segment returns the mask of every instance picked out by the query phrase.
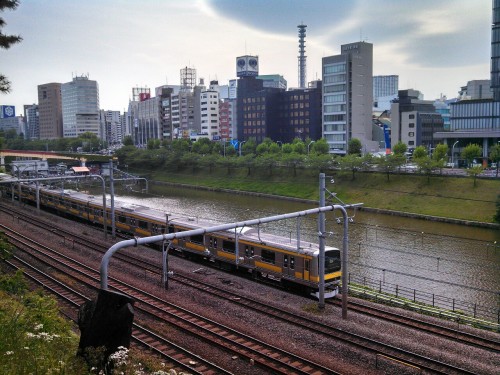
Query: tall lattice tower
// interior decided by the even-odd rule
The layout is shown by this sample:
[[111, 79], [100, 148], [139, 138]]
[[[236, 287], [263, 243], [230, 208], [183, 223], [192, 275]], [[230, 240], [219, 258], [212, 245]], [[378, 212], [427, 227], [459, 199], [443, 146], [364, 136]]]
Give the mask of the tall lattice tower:
[[298, 68], [298, 80], [300, 88], [306, 88], [306, 62], [305, 47], [305, 43], [306, 29], [307, 25], [302, 24], [297, 26], [298, 27], [299, 45]]

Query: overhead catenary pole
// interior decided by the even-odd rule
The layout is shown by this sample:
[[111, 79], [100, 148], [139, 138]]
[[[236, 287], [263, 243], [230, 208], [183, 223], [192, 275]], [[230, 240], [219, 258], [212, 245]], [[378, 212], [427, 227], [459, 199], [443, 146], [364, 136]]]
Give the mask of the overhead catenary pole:
[[109, 166], [110, 172], [110, 186], [111, 206], [111, 218], [112, 234], [112, 238], [116, 238], [115, 217], [114, 196], [114, 190], [113, 169], [113, 160], [111, 159], [108, 161], [110, 162]]
[[100, 267], [101, 289], [108, 290], [108, 267], [112, 256], [118, 251], [123, 248], [165, 241], [170, 241], [181, 238], [220, 231], [225, 231], [239, 227], [258, 225], [275, 221], [293, 218], [330, 211], [337, 209], [341, 211], [344, 219], [344, 234], [342, 264], [345, 268], [342, 273], [342, 318], [346, 320], [347, 316], [347, 259], [348, 243], [347, 239], [348, 225], [348, 217], [345, 207], [353, 207], [359, 204], [342, 206], [338, 205], [333, 205], [302, 211], [251, 220], [219, 225], [210, 227], [178, 232], [120, 241], [108, 249], [102, 258]]
[[[66, 176], [48, 177], [32, 179], [28, 178], [29, 179], [20, 179], [16, 180], [20, 187], [20, 182], [45, 181], [61, 180], [63, 181], [66, 179], [81, 179], [94, 178], [98, 178], [102, 181], [103, 199], [103, 222], [104, 236], [107, 240], [107, 223], [106, 204], [106, 200], [105, 181], [103, 177], [99, 175], [88, 175], [86, 176]], [[14, 184], [12, 184], [12, 200], [14, 200]], [[3, 180], [5, 181], [0, 181], [0, 183], [4, 182], [12, 183], [12, 180]], [[37, 206], [39, 206], [39, 193], [37, 196]]]
[[[318, 216], [318, 226], [319, 248], [319, 260], [318, 258], [319, 268], [318, 272], [319, 274], [319, 308], [322, 309], [325, 307], [324, 295], [325, 289], [325, 212], [320, 212]], [[319, 207], [325, 207], [325, 174], [320, 172], [319, 181]]]

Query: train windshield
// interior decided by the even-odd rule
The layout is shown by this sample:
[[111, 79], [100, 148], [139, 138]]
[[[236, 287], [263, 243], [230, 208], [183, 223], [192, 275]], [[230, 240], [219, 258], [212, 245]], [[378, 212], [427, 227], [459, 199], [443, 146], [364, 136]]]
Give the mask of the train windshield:
[[341, 270], [340, 250], [336, 249], [335, 250], [331, 250], [325, 251], [325, 274], [336, 272]]

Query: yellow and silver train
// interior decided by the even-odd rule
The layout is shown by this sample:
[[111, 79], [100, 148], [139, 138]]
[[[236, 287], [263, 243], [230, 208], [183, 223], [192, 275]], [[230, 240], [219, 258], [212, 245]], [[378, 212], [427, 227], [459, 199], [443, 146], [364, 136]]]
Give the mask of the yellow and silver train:
[[[172, 249], [186, 257], [211, 262], [224, 270], [249, 272], [255, 279], [264, 279], [278, 283], [287, 288], [296, 290], [319, 297], [319, 248], [318, 244], [264, 233], [253, 227], [238, 228], [238, 238], [236, 242], [234, 230], [223, 231], [175, 239], [171, 245]], [[169, 215], [159, 210], [140, 205], [128, 204], [115, 200], [114, 206], [116, 231], [139, 237], [143, 237], [203, 228], [214, 226], [213, 222], [199, 220], [192, 218]], [[40, 207], [86, 221], [104, 226], [102, 198], [71, 190], [53, 190], [46, 186], [40, 186], [39, 191]], [[341, 275], [340, 249], [327, 246], [325, 250], [325, 298], [333, 298], [337, 293]], [[21, 201], [32, 204], [36, 204], [36, 190], [34, 184], [21, 184]], [[17, 185], [13, 190], [4, 188], [3, 196], [9, 196], [14, 191], [15, 198], [19, 199], [19, 190]], [[106, 206], [106, 219], [108, 227], [111, 227], [111, 210], [107, 201]]]

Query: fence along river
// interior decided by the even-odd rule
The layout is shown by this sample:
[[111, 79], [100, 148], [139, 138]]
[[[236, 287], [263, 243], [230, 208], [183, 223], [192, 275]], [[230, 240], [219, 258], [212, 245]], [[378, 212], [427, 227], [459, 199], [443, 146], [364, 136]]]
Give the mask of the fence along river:
[[[460, 310], [498, 323], [500, 311], [500, 230], [437, 222], [411, 218], [349, 210], [348, 214], [353, 216], [353, 222], [349, 224], [349, 279], [351, 283], [363, 284], [380, 291], [454, 310]], [[116, 200], [154, 207], [172, 215], [188, 216], [207, 219], [217, 223], [228, 223], [293, 212], [313, 208], [317, 205], [285, 200], [192, 189], [154, 185], [150, 195], [136, 194], [128, 192], [116, 196]], [[327, 245], [342, 248], [343, 226], [336, 223], [341, 217], [340, 213], [330, 212], [326, 216]], [[296, 237], [297, 227], [296, 220], [274, 222], [261, 226], [261, 230], [285, 236]], [[311, 241], [318, 241], [317, 217], [309, 216], [300, 219], [301, 238]], [[327, 204], [339, 204], [335, 201]]]

